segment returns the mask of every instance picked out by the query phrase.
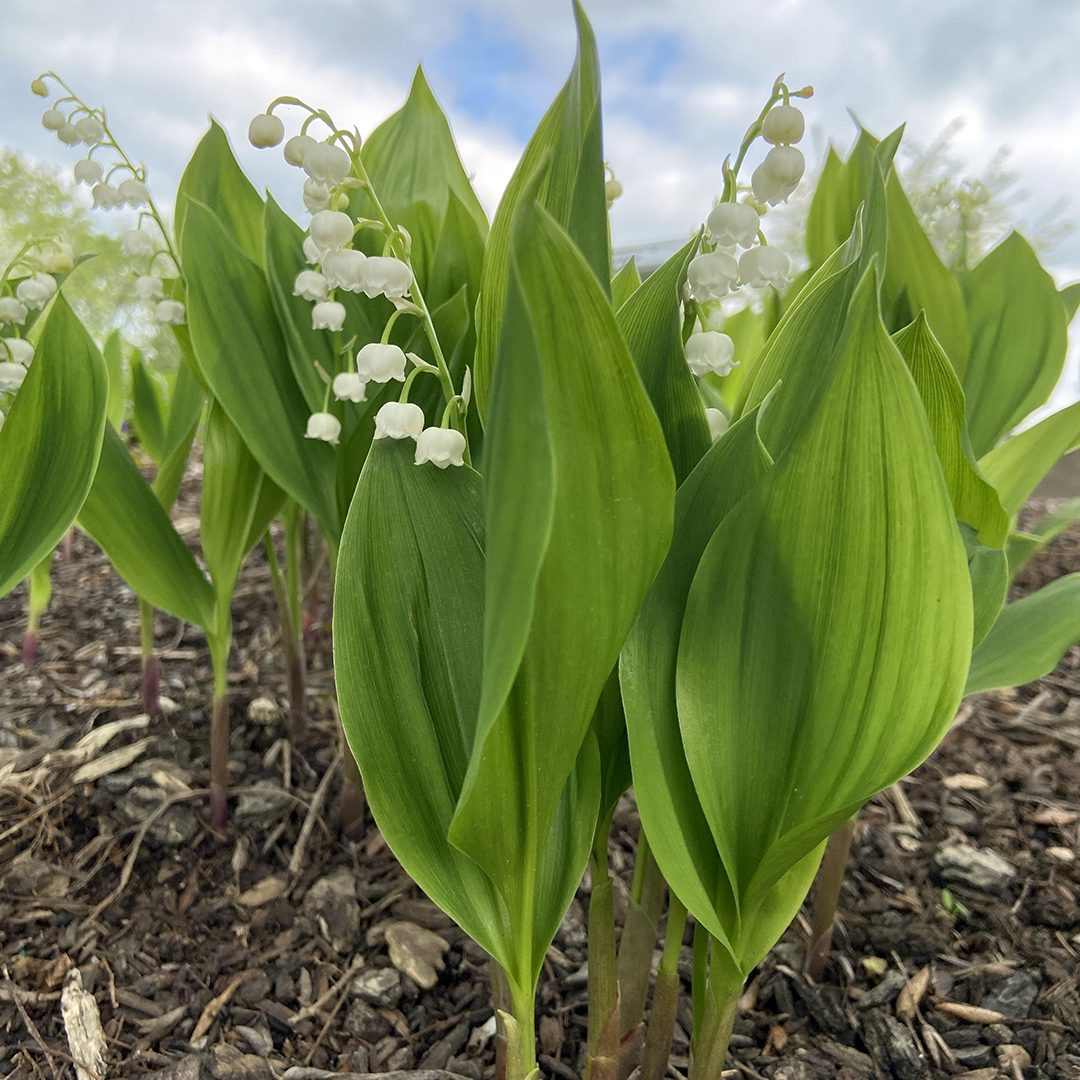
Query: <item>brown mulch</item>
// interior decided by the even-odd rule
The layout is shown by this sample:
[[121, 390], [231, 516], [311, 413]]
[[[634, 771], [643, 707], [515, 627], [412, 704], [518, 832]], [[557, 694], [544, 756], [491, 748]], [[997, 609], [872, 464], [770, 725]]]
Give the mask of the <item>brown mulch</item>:
[[[315, 625], [309, 641], [308, 728], [295, 746], [286, 737], [285, 691], [268, 570], [260, 551], [248, 560], [234, 604], [236, 644], [232, 666], [232, 825], [219, 835], [204, 820], [210, 675], [202, 632], [159, 615], [157, 628], [167, 712], [152, 723], [140, 719], [136, 600], [88, 539], [76, 534], [70, 561], [58, 556], [36, 666], [20, 664], [24, 590], [0, 600], [0, 1077], [75, 1077], [61, 1004], [67, 983], [89, 990], [103, 1026], [108, 1077], [152, 1075], [175, 1080], [319, 1077], [319, 1071], [444, 1070], [477, 1080], [494, 1075], [486, 957], [405, 879], [371, 822], [342, 833], [342, 792], [348, 790], [334, 710], [327, 627]], [[797, 923], [752, 978], [732, 1040], [734, 1076], [788, 1080], [967, 1077], [1080, 1078], [1080, 860], [1080, 650], [1074, 648], [1054, 673], [1030, 687], [968, 700], [944, 745], [911, 779], [867, 806], [857, 830], [830, 970], [824, 983], [813, 986], [799, 972], [806, 925]], [[542, 1069], [550, 1076], [578, 1077], [584, 1036], [585, 889], [574, 904], [549, 956], [540, 993]], [[1022, 591], [1080, 567], [1080, 528], [1060, 537], [1022, 576]], [[612, 849], [619, 908], [624, 907], [638, 822], [628, 800], [617, 818]], [[684, 1002], [672, 1062], [685, 1067], [689, 1005]], [[192, 535], [195, 509], [186, 495], [177, 514], [181, 528]], [[390, 958], [388, 937], [420, 957]]]

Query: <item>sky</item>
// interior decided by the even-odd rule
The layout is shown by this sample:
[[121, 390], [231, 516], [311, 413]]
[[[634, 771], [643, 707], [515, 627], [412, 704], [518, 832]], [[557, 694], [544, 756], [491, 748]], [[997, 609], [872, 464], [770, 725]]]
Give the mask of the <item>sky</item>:
[[[721, 165], [764, 102], [777, 75], [785, 71], [791, 88], [813, 84], [803, 148], [812, 174], [830, 142], [846, 150], [855, 135], [852, 114], [879, 136], [906, 122], [906, 140], [926, 145], [954, 120], [963, 122], [950, 147], [965, 173], [978, 174], [1003, 146], [1025, 196], [1016, 209], [1021, 228], [1057, 205], [1063, 219], [1080, 223], [1080, 63], [1080, 3], [1075, 0], [896, 0], [886, 5], [857, 0], [771, 0], [755, 5], [698, 0], [586, 0], [599, 43], [605, 111], [605, 155], [625, 188], [611, 215], [615, 245], [679, 240], [702, 221], [721, 186]], [[111, 126], [130, 157], [145, 164], [158, 202], [168, 207], [184, 164], [213, 114], [229, 132], [239, 160], [258, 185], [269, 187], [285, 206], [300, 211], [300, 176], [274, 151], [256, 151], [245, 140], [249, 119], [277, 95], [292, 94], [328, 109], [338, 122], [366, 133], [402, 103], [419, 62], [449, 116], [466, 167], [490, 215], [535, 124], [567, 75], [575, 54], [574, 24], [569, 0], [318, 0], [112, 0], [107, 4], [68, 0], [0, 0], [0, 143], [70, 169], [78, 156], [39, 125], [43, 103], [28, 92], [29, 81], [44, 69], [55, 69], [90, 103], [107, 107]], [[1080, 228], [1060, 236], [1043, 257], [1060, 284], [1080, 278]], [[1066, 395], [1080, 397], [1075, 346]], [[302, 114], [281, 113], [294, 131]]]

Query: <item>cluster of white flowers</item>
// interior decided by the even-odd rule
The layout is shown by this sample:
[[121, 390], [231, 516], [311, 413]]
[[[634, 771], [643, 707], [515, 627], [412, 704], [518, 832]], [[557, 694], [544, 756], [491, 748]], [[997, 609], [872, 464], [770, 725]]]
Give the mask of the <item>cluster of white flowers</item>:
[[[122, 253], [139, 262], [135, 292], [138, 299], [154, 302], [153, 315], [160, 324], [182, 325], [186, 320], [185, 306], [180, 300], [166, 299], [162, 280], [179, 277], [179, 269], [163, 243], [164, 228], [152, 205], [144, 167], [136, 167], [123, 152], [109, 131], [104, 110], [91, 108], [69, 91], [51, 104], [42, 117], [42, 125], [67, 146], [84, 145], [90, 149], [73, 167], [75, 182], [90, 187], [93, 209], [110, 210], [128, 208], [140, 211], [137, 227], [124, 232], [121, 239]], [[48, 78], [53, 78], [65, 90], [69, 89], [57, 76], [47, 73], [31, 82], [31, 91], [41, 97], [49, 97]]]
[[[721, 301], [743, 286], [783, 288], [790, 281], [790, 261], [784, 252], [766, 244], [760, 222], [768, 207], [787, 200], [799, 183], [806, 168], [802, 153], [792, 145], [803, 137], [805, 124], [802, 112], [786, 100], [788, 91], [783, 90], [784, 102], [771, 105], [747, 135], [735, 170], [752, 141], [760, 134], [772, 147], [752, 174], [751, 193], [741, 202], [736, 201], [738, 189], [736, 172], [726, 168], [725, 198], [716, 204], [706, 220], [707, 236], [701, 252], [688, 265], [686, 297], [695, 302], [700, 321], [684, 346], [691, 373], [699, 377], [709, 374], [727, 376], [736, 365], [734, 341], [717, 327], [723, 323]], [[719, 436], [721, 411], [709, 409], [709, 419], [714, 438]], [[813, 91], [808, 87], [799, 93], [806, 97]]]

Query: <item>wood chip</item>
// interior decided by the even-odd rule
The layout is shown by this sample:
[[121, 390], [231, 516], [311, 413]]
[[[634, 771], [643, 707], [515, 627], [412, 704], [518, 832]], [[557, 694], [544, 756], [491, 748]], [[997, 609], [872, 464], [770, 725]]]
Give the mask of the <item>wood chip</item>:
[[152, 740], [149, 736], [131, 744], [98, 756], [81, 766], [72, 777], [73, 784], [89, 783], [127, 768], [145, 752]]
[[266, 904], [280, 897], [286, 890], [288, 886], [287, 879], [282, 875], [269, 875], [238, 896], [238, 903], [245, 907], [256, 908]]
[[908, 980], [898, 995], [895, 1007], [896, 1014], [899, 1019], [909, 1022], [917, 1015], [919, 1006], [929, 987], [931, 978], [931, 967], [927, 964]]
[[949, 790], [972, 791], [985, 790], [991, 782], [986, 778], [972, 773], [959, 773], [946, 777], [943, 781], [944, 787]]
[[1067, 864], [1072, 863], [1076, 858], [1076, 854], [1072, 849], [1063, 847], [1051, 847], [1046, 849], [1046, 855], [1056, 861]]
[[81, 973], [78, 968], [72, 968], [67, 974], [61, 996], [61, 1014], [70, 1054], [75, 1063], [77, 1080], [102, 1080], [105, 1076], [104, 1052], [106, 1048], [106, 1040], [95, 998], [83, 988]]
[[1080, 816], [1077, 812], [1061, 808], [1047, 807], [1027, 815], [1025, 819], [1034, 825], [1054, 827], [1063, 827], [1076, 823]]
[[966, 1022], [978, 1024], [996, 1024], [1004, 1021], [1005, 1017], [1002, 1013], [992, 1010], [957, 1002], [943, 1001], [936, 1004], [937, 1010], [946, 1013]]

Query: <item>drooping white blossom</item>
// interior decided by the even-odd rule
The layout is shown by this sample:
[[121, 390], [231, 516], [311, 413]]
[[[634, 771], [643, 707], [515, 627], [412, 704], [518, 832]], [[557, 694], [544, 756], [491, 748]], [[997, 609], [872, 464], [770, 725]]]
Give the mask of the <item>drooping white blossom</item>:
[[99, 162], [90, 158], [85, 158], [76, 163], [74, 167], [74, 175], [76, 182], [91, 185], [98, 183], [103, 177], [103, 168]]
[[84, 116], [73, 125], [79, 140], [85, 144], [92, 146], [101, 142], [105, 134], [102, 124], [95, 118], [91, 116]]
[[752, 286], [760, 286], [771, 285], [778, 289], [784, 287], [790, 279], [790, 262], [786, 254], [779, 249], [771, 246], [759, 246], [744, 252], [739, 261], [741, 279], [743, 283]]
[[363, 279], [362, 290], [370, 299], [380, 295], [392, 298], [401, 298], [405, 296], [412, 284], [412, 271], [408, 264], [397, 258], [385, 256], [372, 256], [366, 260], [363, 269]]
[[284, 137], [284, 125], [281, 119], [269, 113], [260, 113], [250, 121], [248, 135], [250, 143], [257, 148], [266, 148], [278, 145]]
[[124, 231], [121, 240], [121, 249], [123, 254], [130, 257], [138, 257], [152, 255], [156, 249], [157, 245], [154, 237], [149, 231], [137, 228]]
[[3, 342], [4, 349], [0, 349], [0, 357], [5, 353], [11, 361], [20, 364], [25, 367], [29, 367], [34, 357], [34, 346], [24, 338], [4, 337]]
[[691, 262], [688, 268], [688, 282], [693, 298], [699, 302], [722, 298], [736, 286], [739, 278], [738, 262], [731, 254], [720, 250], [709, 253], [698, 254]]
[[312, 327], [316, 330], [324, 329], [335, 332], [341, 330], [346, 316], [346, 310], [340, 302], [327, 300], [323, 300], [315, 304], [312, 310]]
[[771, 148], [763, 161], [754, 171], [751, 178], [751, 185], [755, 198], [772, 206], [786, 201], [798, 185], [805, 171], [805, 160], [801, 152], [795, 146], [779, 145]]
[[326, 277], [317, 271], [305, 269], [298, 274], [294, 284], [293, 295], [309, 301], [319, 301], [326, 300], [328, 293], [329, 285]]
[[424, 415], [422, 409], [414, 403], [386, 402], [378, 411], [375, 418], [375, 429], [374, 438], [389, 438], [398, 439], [409, 438], [418, 439], [423, 431], [424, 423]]
[[129, 177], [119, 183], [116, 190], [119, 198], [132, 208], [139, 208], [149, 204], [149, 192], [145, 183], [135, 177]]
[[726, 431], [729, 425], [729, 419], [722, 410], [710, 407], [705, 410], [707, 420], [709, 427], [711, 437], [714, 442]]
[[322, 254], [345, 247], [352, 239], [354, 231], [352, 219], [346, 214], [340, 211], [322, 210], [313, 215], [309, 228], [309, 234], [315, 245]]
[[331, 287], [343, 289], [350, 292], [357, 293], [363, 289], [364, 281], [364, 269], [367, 258], [363, 252], [350, 248], [344, 248], [324, 254], [321, 263], [321, 269]]
[[464, 466], [465, 436], [457, 430], [438, 427], [430, 427], [423, 430], [418, 439], [414, 460], [417, 465], [429, 462], [444, 470], [450, 466]]
[[348, 175], [351, 167], [350, 155], [338, 145], [323, 142], [308, 148], [303, 155], [302, 167], [312, 179], [332, 185], [340, 184]]
[[805, 120], [802, 112], [796, 107], [789, 104], [780, 104], [773, 107], [766, 116], [762, 125], [762, 136], [768, 142], [775, 145], [798, 143], [803, 136], [805, 129]]
[[15, 290], [16, 298], [24, 304], [28, 310], [36, 310], [42, 308], [56, 292], [56, 282], [49, 274], [36, 273], [31, 276], [20, 281]]
[[699, 377], [712, 373], [722, 376], [728, 375], [735, 365], [734, 358], [734, 343], [728, 335], [717, 331], [701, 331], [690, 334], [685, 348], [687, 361], [692, 373]]
[[315, 264], [320, 263], [321, 253], [317, 245], [311, 236], [305, 236], [302, 246], [302, 250], [306, 261], [310, 264]]
[[406, 354], [399, 346], [389, 343], [368, 343], [361, 348], [356, 356], [357, 371], [366, 380], [384, 384], [390, 380], [404, 381], [407, 361]]
[[326, 412], [317, 412], [310, 415], [308, 419], [305, 437], [311, 439], [315, 439], [326, 442], [332, 445], [338, 445], [341, 429], [341, 423], [333, 414]]
[[50, 108], [43, 113], [42, 118], [42, 124], [48, 131], [59, 132], [67, 123], [67, 117], [63, 112], [55, 108]]
[[0, 391], [17, 391], [26, 377], [27, 369], [19, 363], [5, 361], [0, 363]]
[[183, 325], [186, 321], [186, 311], [183, 303], [176, 300], [163, 300], [156, 303], [154, 314], [157, 322], [167, 325]]
[[82, 141], [75, 123], [66, 122], [56, 133], [60, 141], [66, 145], [75, 145]]
[[303, 193], [303, 199], [306, 209], [312, 213], [328, 210], [331, 204], [331, 190], [327, 184], [309, 178], [304, 182]]
[[318, 144], [314, 138], [305, 134], [298, 134], [288, 139], [285, 143], [283, 150], [283, 155], [287, 163], [297, 167], [302, 166], [305, 155], [312, 148]]
[[721, 247], [733, 247], [737, 245], [747, 248], [753, 244], [760, 226], [760, 219], [756, 209], [746, 204], [723, 202], [714, 207], [708, 218], [707, 224], [710, 234]]
[[336, 375], [332, 382], [332, 391], [337, 400], [358, 403], [363, 402], [366, 397], [366, 381], [359, 373], [344, 372]]
[[11, 322], [19, 324], [24, 323], [28, 313], [28, 308], [21, 300], [11, 296], [0, 297], [0, 322]]
[[147, 301], [164, 299], [164, 288], [161, 279], [152, 275], [140, 275], [135, 281], [135, 292], [138, 299]]
[[608, 209], [610, 209], [615, 201], [622, 196], [624, 190], [623, 186], [619, 180], [615, 178], [610, 178], [605, 183], [605, 197]]
[[106, 182], [98, 182], [92, 187], [93, 209], [111, 210], [117, 208], [123, 204], [123, 199], [116, 188]]

